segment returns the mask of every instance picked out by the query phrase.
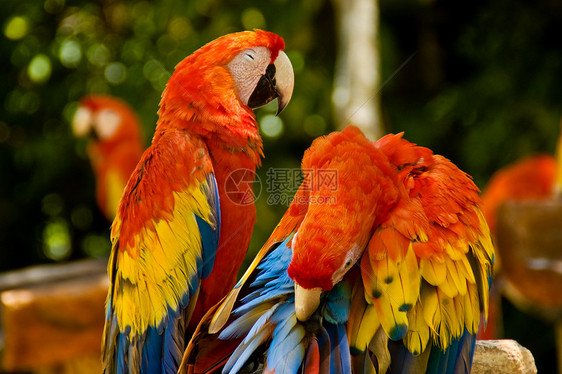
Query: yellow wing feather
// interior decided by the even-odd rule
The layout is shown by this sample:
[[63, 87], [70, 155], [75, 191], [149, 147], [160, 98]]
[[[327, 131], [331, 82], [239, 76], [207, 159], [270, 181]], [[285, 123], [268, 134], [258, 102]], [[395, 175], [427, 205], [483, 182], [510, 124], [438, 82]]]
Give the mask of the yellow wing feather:
[[415, 306], [408, 313], [409, 329], [404, 341], [406, 347], [412, 354], [417, 355], [425, 351], [430, 337], [430, 330], [428, 325], [425, 321], [422, 307], [420, 302], [418, 301]]
[[[209, 217], [213, 216], [204, 189], [199, 186], [192, 186], [185, 191], [173, 193], [175, 207], [170, 220], [162, 219], [154, 223], [152, 228], [145, 227], [135, 238], [132, 253], [138, 252], [138, 257], [132, 258], [129, 250], [118, 250], [114, 248], [113, 253], [118, 264], [115, 275], [116, 280], [112, 303], [119, 327], [131, 326], [129, 336], [142, 333], [150, 326], [158, 326], [165, 318], [169, 306], [176, 306], [188, 287], [197, 288], [193, 278], [197, 275], [198, 263], [202, 258], [202, 250], [201, 237], [195, 216], [196, 214], [212, 226], [217, 224]], [[114, 246], [118, 244], [118, 238], [114, 238]], [[120, 224], [117, 218], [115, 224]]]
[[378, 315], [382, 327], [388, 336], [393, 340], [399, 340], [405, 335], [408, 329], [408, 321], [406, 311], [399, 311], [399, 305], [388, 293], [384, 292], [380, 297], [371, 300], [372, 303]]
[[[477, 334], [481, 311], [486, 319], [490, 276], [494, 253], [487, 225], [479, 208], [476, 203], [461, 214], [467, 214], [466, 222], [473, 218], [472, 225], [468, 225], [453, 215], [444, 215], [453, 224], [446, 226], [433, 225], [427, 233], [418, 229], [415, 236], [406, 236], [412, 232], [394, 230], [390, 227], [378, 228], [372, 237], [362, 263], [362, 276], [366, 300], [370, 305], [362, 306], [361, 321], [377, 321], [369, 324], [375, 327], [380, 323], [387, 336], [394, 340], [402, 338], [407, 349], [415, 355], [419, 355], [431, 344], [446, 350], [452, 340], [461, 336], [466, 328], [471, 334]], [[363, 334], [361, 323], [353, 322], [351, 332], [351, 339], [357, 347], [363, 349], [376, 330]], [[424, 246], [417, 247], [424, 256], [418, 257], [414, 245]], [[406, 238], [407, 250], [403, 247]]]

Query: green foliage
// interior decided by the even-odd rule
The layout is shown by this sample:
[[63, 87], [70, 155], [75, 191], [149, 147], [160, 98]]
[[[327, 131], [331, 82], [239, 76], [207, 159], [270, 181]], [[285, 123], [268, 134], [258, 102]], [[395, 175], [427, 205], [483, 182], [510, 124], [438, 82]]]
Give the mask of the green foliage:
[[383, 103], [393, 132], [406, 131], [406, 137], [450, 158], [473, 176], [477, 184], [482, 188], [493, 171], [523, 156], [538, 152], [553, 153], [560, 126], [562, 87], [562, 55], [557, 30], [562, 20], [562, 6], [559, 2], [543, 1], [534, 2], [498, 0], [490, 2], [412, 2], [382, 0], [381, 4], [383, 75], [387, 75], [413, 52], [417, 55], [382, 92]]
[[[272, 156], [265, 159], [262, 171], [277, 164], [298, 168], [302, 154], [313, 138], [330, 131], [331, 111], [329, 103], [333, 71], [334, 47], [329, 3], [322, 1], [301, 2], [278, 0], [264, 4], [258, 1], [238, 2], [165, 0], [160, 2], [136, 1], [93, 1], [35, 0], [26, 2], [4, 1], [0, 4], [2, 35], [0, 44], [3, 85], [0, 89], [3, 104], [0, 125], [0, 163], [2, 167], [0, 234], [0, 269], [8, 269], [46, 261], [108, 254], [109, 226], [96, 207], [94, 199], [94, 180], [85, 153], [85, 143], [72, 138], [69, 124], [79, 99], [87, 93], [106, 93], [123, 98], [137, 110], [142, 120], [147, 145], [152, 137], [160, 95], [175, 65], [186, 56], [207, 42], [226, 33], [262, 27], [285, 37], [288, 53], [294, 64], [297, 83], [292, 103], [279, 119], [272, 116], [272, 107], [259, 111], [258, 118], [264, 123], [265, 153]], [[271, 206], [258, 202], [268, 220], [259, 219], [253, 246], [254, 253], [267, 237], [287, 205]]]
[[[304, 2], [277, 0], [269, 2], [211, 1], [90, 1], [38, 0], [22, 2], [2, 1], [2, 37], [0, 45], [3, 84], [0, 88], [3, 104], [0, 125], [0, 159], [3, 175], [0, 198], [3, 214], [0, 220], [0, 247], [21, 249], [16, 255], [3, 250], [2, 267], [11, 268], [41, 261], [43, 232], [49, 219], [60, 218], [69, 222], [73, 257], [85, 256], [83, 241], [88, 234], [105, 235], [109, 227], [96, 209], [93, 198], [93, 179], [84, 151], [85, 144], [72, 138], [68, 127], [78, 99], [88, 93], [107, 93], [124, 98], [137, 110], [142, 120], [147, 145], [152, 137], [160, 95], [175, 64], [201, 45], [225, 33], [258, 27], [282, 34], [297, 75], [293, 101], [279, 119], [272, 118], [273, 105], [257, 112], [263, 129], [266, 158], [259, 175], [265, 182], [268, 167], [298, 167], [300, 157], [313, 138], [333, 130], [330, 100], [335, 59], [335, 31], [331, 3], [324, 0]], [[388, 132], [406, 131], [406, 137], [449, 157], [474, 176], [481, 187], [494, 170], [519, 157], [536, 151], [553, 152], [558, 126], [562, 56], [555, 37], [561, 6], [544, 0], [538, 3], [496, 1], [491, 3], [451, 5], [447, 3], [382, 0], [380, 5], [383, 82], [412, 54], [416, 54], [381, 90]], [[259, 218], [252, 247], [255, 251], [286, 207], [258, 203]], [[60, 208], [55, 217], [41, 211], [41, 201], [48, 195], [60, 196]], [[71, 218], [89, 208], [89, 224], [76, 225]]]

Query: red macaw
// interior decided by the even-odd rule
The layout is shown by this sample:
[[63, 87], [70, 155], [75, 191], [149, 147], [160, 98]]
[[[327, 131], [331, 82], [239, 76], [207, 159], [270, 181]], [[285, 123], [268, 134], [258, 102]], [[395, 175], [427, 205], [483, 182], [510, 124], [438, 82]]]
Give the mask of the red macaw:
[[[547, 154], [539, 154], [521, 159], [500, 169], [493, 174], [481, 196], [483, 205], [483, 213], [489, 225], [493, 238], [496, 234], [497, 213], [500, 206], [507, 201], [544, 200], [550, 199], [562, 191], [562, 136], [558, 138], [557, 151], [557, 158]], [[494, 286], [491, 291], [489, 321], [486, 327], [479, 332], [478, 339], [498, 339], [502, 334], [501, 297], [498, 289]], [[497, 256], [495, 271], [501, 278], [501, 257]], [[501, 285], [501, 282], [496, 282], [495, 285]]]
[[[403, 139], [402, 134], [385, 136], [375, 143], [369, 142], [357, 128], [349, 127], [344, 130], [316, 140], [303, 156], [302, 167], [308, 174], [278, 226], [242, 278], [228, 296], [204, 317], [185, 353], [180, 372], [203, 373], [221, 369], [223, 373], [252, 372], [277, 373], [324, 373], [447, 372], [469, 372], [481, 314], [486, 315], [494, 252], [487, 225], [481, 211], [477, 188], [469, 177], [448, 160]], [[323, 182], [330, 173], [337, 176], [337, 184]]]
[[291, 97], [294, 79], [291, 63], [284, 51], [284, 41], [280, 36], [264, 31], [256, 30], [225, 35], [203, 46], [178, 64], [162, 95], [157, 125], [151, 146], [144, 152], [125, 189], [111, 232], [113, 246], [108, 267], [111, 284], [107, 299], [106, 320], [103, 338], [103, 365], [106, 373], [137, 373], [176, 372], [190, 334], [205, 311], [219, 301], [234, 285], [237, 273], [247, 249], [255, 220], [252, 186], [255, 168], [261, 163], [262, 143], [253, 109], [278, 98], [278, 111], [283, 110]]
[[483, 211], [493, 236], [496, 228], [497, 211], [500, 205], [509, 200], [543, 200], [551, 198], [562, 193], [562, 119], [560, 124], [561, 134], [558, 138], [555, 158], [547, 154], [539, 154], [518, 160], [500, 169], [493, 174], [481, 196], [483, 204]]
[[98, 206], [108, 220], [114, 219], [119, 201], [129, 177], [136, 166], [144, 150], [142, 138], [140, 121], [131, 107], [120, 99], [105, 95], [90, 95], [81, 99], [77, 110], [72, 122], [73, 133], [78, 137], [91, 136], [86, 150], [96, 178], [96, 198]]

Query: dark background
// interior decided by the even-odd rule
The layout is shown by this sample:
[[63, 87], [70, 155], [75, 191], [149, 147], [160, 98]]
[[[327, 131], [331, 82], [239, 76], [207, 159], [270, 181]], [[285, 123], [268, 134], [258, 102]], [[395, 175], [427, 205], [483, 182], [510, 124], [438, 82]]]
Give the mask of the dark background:
[[[85, 142], [73, 139], [69, 124], [78, 101], [85, 93], [108, 93], [125, 99], [140, 113], [147, 145], [152, 137], [160, 95], [175, 64], [206, 42], [226, 33], [258, 27], [283, 35], [295, 72], [296, 89], [290, 104], [281, 116], [282, 132], [275, 136], [263, 136], [266, 158], [259, 173], [264, 190], [257, 201], [258, 220], [248, 257], [258, 250], [287, 206], [268, 203], [265, 187], [269, 167], [298, 167], [303, 152], [315, 137], [334, 130], [331, 99], [337, 41], [332, 3], [324, 0], [298, 1], [282, 0], [264, 1], [124, 1], [4, 0], [0, 2], [0, 172], [0, 271], [37, 264], [108, 255], [109, 247], [109, 224], [97, 209], [94, 199], [94, 179], [85, 152]], [[406, 138], [447, 157], [472, 176], [482, 189], [493, 171], [525, 155], [540, 152], [553, 153], [559, 129], [562, 92], [562, 43], [560, 37], [562, 2], [551, 0], [437, 1], [428, 0], [380, 0], [382, 82], [415, 52], [414, 58], [382, 89], [381, 96], [386, 132], [405, 131]], [[556, 368], [553, 327], [521, 314], [504, 300], [505, 336], [517, 340], [533, 351], [540, 372], [552, 372]], [[258, 110], [258, 121], [273, 114], [274, 105]]]

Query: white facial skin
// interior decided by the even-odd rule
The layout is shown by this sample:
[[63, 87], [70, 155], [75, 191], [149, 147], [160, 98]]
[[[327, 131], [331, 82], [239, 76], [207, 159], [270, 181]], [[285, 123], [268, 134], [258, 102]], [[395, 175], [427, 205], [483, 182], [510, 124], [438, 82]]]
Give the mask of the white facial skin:
[[349, 250], [341, 266], [333, 273], [332, 278], [332, 284], [337, 284], [342, 280], [344, 276], [358, 260], [361, 256], [363, 251], [361, 247], [356, 244]]
[[92, 119], [93, 115], [90, 109], [83, 107], [79, 107], [74, 116], [72, 122], [72, 128], [73, 132], [76, 137], [82, 137], [88, 134], [91, 128], [92, 124]]
[[94, 120], [94, 125], [96, 132], [100, 139], [108, 139], [112, 137], [118, 129], [121, 122], [121, 116], [116, 111], [109, 109], [103, 109], [96, 113]]
[[255, 89], [262, 75], [264, 75], [271, 60], [271, 54], [268, 48], [261, 46], [262, 47], [257, 47], [246, 49], [241, 52], [227, 65], [234, 79], [241, 101], [246, 105], [248, 105], [249, 98]]
[[94, 113], [88, 107], [79, 107], [74, 116], [72, 123], [73, 134], [78, 137], [82, 137], [88, 135], [92, 128], [94, 128], [98, 137], [103, 140], [109, 139], [115, 134], [121, 123], [121, 115], [116, 111], [109, 109], [103, 109]]

